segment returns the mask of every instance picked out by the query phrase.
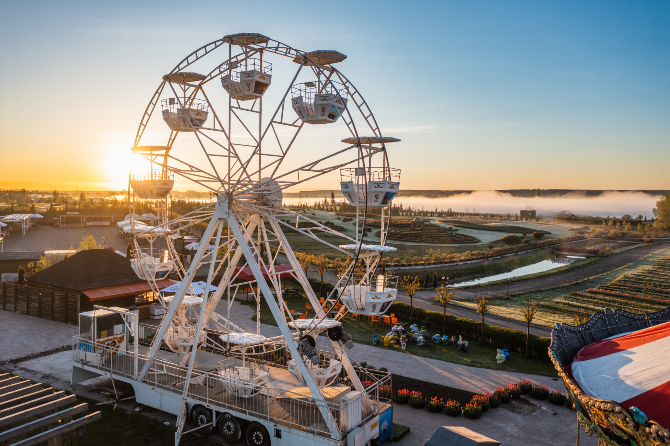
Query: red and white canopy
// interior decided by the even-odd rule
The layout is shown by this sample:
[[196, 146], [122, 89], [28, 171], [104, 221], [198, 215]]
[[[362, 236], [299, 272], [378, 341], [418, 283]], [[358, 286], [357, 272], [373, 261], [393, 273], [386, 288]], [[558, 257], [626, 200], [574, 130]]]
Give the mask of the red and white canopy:
[[572, 368], [573, 377], [586, 394], [599, 399], [613, 400], [626, 408], [633, 406], [644, 412], [647, 417], [666, 426], [670, 426], [670, 322], [642, 330], [623, 334], [592, 343], [580, 350], [573, 359]]

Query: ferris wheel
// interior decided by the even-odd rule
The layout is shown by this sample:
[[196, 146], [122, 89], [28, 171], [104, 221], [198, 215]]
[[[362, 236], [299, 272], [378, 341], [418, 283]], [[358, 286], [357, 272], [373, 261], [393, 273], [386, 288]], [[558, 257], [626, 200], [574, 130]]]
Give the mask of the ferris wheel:
[[[352, 346], [351, 337], [342, 330], [341, 319], [347, 312], [375, 316], [385, 313], [396, 297], [395, 279], [384, 274], [381, 261], [383, 254], [396, 249], [386, 245], [390, 215], [388, 209], [399, 189], [400, 170], [390, 167], [386, 145], [400, 140], [383, 135], [370, 108], [349, 79], [337, 67], [347, 56], [336, 51], [301, 51], [260, 34], [236, 34], [223, 37], [192, 52], [163, 77], [142, 117], [132, 150], [150, 162], [150, 171], [132, 173], [129, 180], [135, 199], [155, 200], [162, 222], [152, 227], [133, 220], [134, 212], [129, 213], [134, 246], [132, 266], [140, 277], [146, 279], [167, 310], [138, 379], [153, 371], [150, 365], [163, 340], [172, 351], [183, 354], [182, 365], [188, 364], [188, 383], [198, 347], [205, 345], [229, 354], [254, 352], [252, 347], [283, 348], [291, 354], [289, 369], [297, 381], [310, 388], [327, 423], [335, 423], [319, 390], [344, 372], [359, 391], [363, 388], [345, 351]], [[283, 191], [326, 175], [340, 173], [340, 190], [356, 212], [350, 229], [342, 232], [283, 205]], [[320, 303], [287, 239], [285, 231], [317, 242], [351, 259], [328, 298]], [[230, 317], [230, 304], [237, 292], [250, 285], [257, 288], [257, 312], [264, 298], [281, 332], [281, 337], [268, 339], [260, 335], [260, 312], [255, 333], [245, 333]], [[176, 176], [210, 191], [214, 201], [194, 211], [171, 218], [167, 208]], [[280, 279], [289, 275], [299, 283], [316, 313], [313, 319], [295, 319], [284, 301]], [[267, 376], [245, 372], [244, 362], [241, 370], [221, 370], [222, 375], [229, 378], [228, 391], [244, 397], [253, 387], [267, 384]], [[181, 260], [173, 240], [199, 222], [207, 225], [188, 268]], [[162, 119], [162, 129], [169, 129], [166, 145], [141, 145], [146, 129]], [[335, 354], [324, 363], [315, 350], [316, 335], [327, 330]], [[160, 281], [174, 270], [181, 280], [172, 298], [162, 295]], [[194, 280], [199, 269], [208, 271], [201, 294], [195, 291]], [[332, 131], [321, 132], [322, 125], [341, 130], [340, 147], [333, 149]], [[186, 417], [184, 406], [178, 421], [177, 443]], [[366, 235], [372, 219], [380, 231], [375, 235]], [[222, 336], [214, 340], [208, 334], [214, 326]], [[154, 242], [163, 240], [167, 249], [154, 248]], [[248, 374], [249, 386], [238, 385]], [[223, 315], [216, 307], [227, 301]], [[310, 134], [302, 144], [301, 132]]]

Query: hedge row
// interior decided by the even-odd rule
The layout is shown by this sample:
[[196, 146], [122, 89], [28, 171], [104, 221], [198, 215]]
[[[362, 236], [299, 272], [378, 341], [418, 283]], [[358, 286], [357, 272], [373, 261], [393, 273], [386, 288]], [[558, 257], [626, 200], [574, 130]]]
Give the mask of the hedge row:
[[[394, 302], [386, 314], [394, 313], [398, 321], [411, 324], [415, 323], [420, 326], [425, 326], [430, 330], [443, 331], [443, 313], [438, 311], [431, 311], [416, 307], [412, 308], [407, 304], [400, 302]], [[484, 334], [484, 342], [497, 348], [505, 348], [525, 354], [526, 342], [526, 335], [524, 331], [493, 326], [485, 325]], [[465, 338], [481, 341], [481, 322], [470, 319], [459, 318], [446, 314], [446, 330], [448, 335], [461, 335]], [[548, 349], [552, 338], [546, 337], [541, 337], [531, 334], [529, 340], [529, 357], [535, 357], [549, 362]]]

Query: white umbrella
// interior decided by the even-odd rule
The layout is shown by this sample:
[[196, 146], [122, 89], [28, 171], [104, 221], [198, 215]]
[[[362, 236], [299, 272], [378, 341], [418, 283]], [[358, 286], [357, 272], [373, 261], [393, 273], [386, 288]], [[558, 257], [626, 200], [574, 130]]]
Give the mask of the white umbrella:
[[[193, 242], [185, 246], [185, 249], [191, 250], [196, 250], [199, 248], [200, 244], [200, 242]], [[213, 245], [209, 245], [206, 249], [207, 250], [213, 250], [214, 248], [214, 246]]]
[[30, 218], [44, 218], [44, 217], [38, 214], [32, 214], [31, 213]]
[[0, 227], [5, 227], [8, 225], [0, 221]]
[[[206, 284], [203, 280], [198, 282], [192, 282], [191, 285], [196, 295], [200, 295], [204, 294], [204, 289], [206, 288]], [[164, 289], [160, 290], [161, 292], [170, 293], [176, 293], [181, 283], [182, 282], [178, 282]], [[218, 288], [210, 284], [210, 291], [214, 291]]]

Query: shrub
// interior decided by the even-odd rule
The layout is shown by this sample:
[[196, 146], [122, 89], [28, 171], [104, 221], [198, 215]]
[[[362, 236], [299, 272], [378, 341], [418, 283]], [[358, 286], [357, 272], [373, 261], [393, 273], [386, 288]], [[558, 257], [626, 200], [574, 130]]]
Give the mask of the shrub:
[[405, 400], [409, 399], [409, 397], [410, 393], [408, 389], [401, 389], [403, 390], [399, 390], [396, 395], [396, 398]]
[[534, 384], [532, 388], [531, 395], [532, 396], [539, 399], [544, 399], [548, 397], [549, 391], [548, 387], [543, 385]]
[[544, 235], [544, 233], [542, 232], [534, 232], [530, 235], [533, 235], [531, 236], [537, 240], [540, 240]]
[[524, 395], [528, 395], [531, 393], [532, 387], [533, 385], [531, 381], [527, 380], [523, 380], [518, 383], [519, 388], [521, 389], [521, 393]]
[[549, 392], [548, 397], [549, 402], [554, 403], [552, 404], [563, 405], [565, 402], [566, 398], [564, 394], [560, 391], [556, 390], [553, 390]]
[[442, 398], [438, 399], [436, 395], [435, 397], [433, 397], [427, 402], [427, 406], [430, 407], [435, 408], [439, 408], [441, 409], [444, 405], [443, 399]]
[[474, 404], [480, 406], [482, 409], [482, 411], [487, 411], [490, 407], [489, 396], [483, 394], [480, 394], [473, 396], [470, 402], [470, 404]]
[[503, 237], [502, 236], [502, 241], [507, 245], [516, 245], [521, 243], [521, 238], [518, 236], [513, 234], [509, 234]]
[[519, 398], [522, 394], [522, 392], [521, 387], [517, 384], [507, 384], [506, 389], [512, 398], [515, 399]]
[[475, 404], [469, 403], [463, 408], [463, 412], [466, 414], [470, 414], [474, 415], [483, 413], [482, 412], [482, 407], [479, 407], [481, 406]]
[[460, 411], [461, 409], [460, 405], [457, 401], [449, 399], [445, 402], [444, 403], [444, 410], [447, 411]]
[[652, 238], [651, 236], [647, 235], [646, 234], [643, 238], [643, 240], [646, 244], [647, 243], [651, 242]]
[[500, 400], [504, 402], [506, 400], [511, 399], [511, 395], [508, 389], [507, 388], [498, 386], [494, 392], [493, 395], [497, 397]]
[[409, 401], [415, 403], [419, 403], [424, 401], [423, 397], [421, 393], [422, 392], [414, 391], [410, 393], [409, 394]]

